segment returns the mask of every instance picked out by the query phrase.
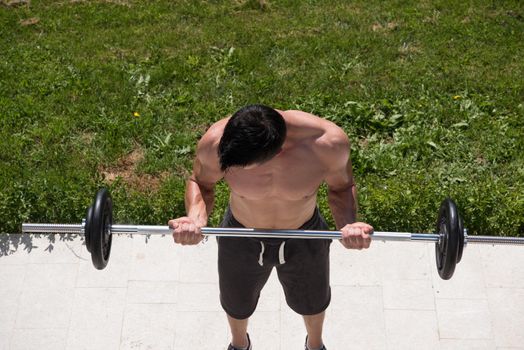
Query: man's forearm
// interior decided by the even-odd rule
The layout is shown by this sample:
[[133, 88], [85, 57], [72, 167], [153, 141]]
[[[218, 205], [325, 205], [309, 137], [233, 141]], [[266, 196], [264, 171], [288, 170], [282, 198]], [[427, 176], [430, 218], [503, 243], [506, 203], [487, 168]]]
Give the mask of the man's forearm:
[[187, 216], [202, 226], [206, 226], [209, 216], [210, 215], [214, 205], [214, 187], [207, 188], [198, 184], [194, 179], [189, 179], [186, 185], [185, 200], [185, 204]]
[[340, 229], [346, 225], [356, 222], [357, 211], [356, 186], [352, 185], [346, 189], [335, 191], [328, 189], [328, 201], [336, 226], [337, 230]]

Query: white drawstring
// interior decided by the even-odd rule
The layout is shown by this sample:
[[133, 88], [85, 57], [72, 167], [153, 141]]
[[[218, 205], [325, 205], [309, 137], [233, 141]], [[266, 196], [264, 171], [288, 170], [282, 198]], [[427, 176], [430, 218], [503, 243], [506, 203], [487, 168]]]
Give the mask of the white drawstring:
[[[284, 255], [284, 250], [286, 241], [284, 241], [280, 244], [279, 251], [279, 262], [280, 264], [284, 264], [286, 263]], [[265, 246], [263, 242], [261, 240], [260, 242], [261, 246], [261, 250], [259, 256], [259, 260], [258, 262], [260, 266], [264, 266], [263, 257], [265, 250]]]
[[279, 253], [279, 263], [281, 264], [285, 264], [284, 252], [284, 248], [286, 241], [283, 241], [281, 245], [280, 244]]
[[265, 246], [263, 242], [261, 241], [260, 240], [261, 247], [261, 251], [259, 257], [259, 265], [262, 266], [263, 266], [263, 255], [265, 250]]

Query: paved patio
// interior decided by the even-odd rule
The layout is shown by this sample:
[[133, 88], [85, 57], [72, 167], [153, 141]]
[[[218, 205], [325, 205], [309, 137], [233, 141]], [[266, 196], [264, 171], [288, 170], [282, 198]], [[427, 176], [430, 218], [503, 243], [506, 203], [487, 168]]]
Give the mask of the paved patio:
[[[94, 349], [98, 350], [113, 349], [225, 349], [229, 341], [227, 322], [219, 304], [216, 261], [217, 249], [215, 240], [193, 247], [175, 245], [170, 237], [153, 237], [124, 235], [115, 237], [109, 266], [101, 272], [93, 268], [82, 238], [72, 235], [0, 235], [0, 349]], [[441, 281], [435, 269], [434, 245], [422, 243], [373, 242], [371, 250], [350, 252], [334, 241], [331, 258], [332, 302], [327, 314], [324, 341], [329, 350], [367, 349], [524, 349], [524, 248], [508, 246], [468, 246], [452, 280]], [[250, 322], [250, 333], [255, 350], [283, 349], [303, 349], [305, 333], [301, 318], [288, 308], [274, 271], [264, 290], [257, 310]]]

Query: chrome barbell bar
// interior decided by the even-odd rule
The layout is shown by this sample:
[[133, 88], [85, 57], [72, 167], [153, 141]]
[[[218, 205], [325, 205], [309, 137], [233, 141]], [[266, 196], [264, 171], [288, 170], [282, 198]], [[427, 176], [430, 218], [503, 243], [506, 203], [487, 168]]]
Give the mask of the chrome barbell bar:
[[[301, 230], [269, 229], [247, 228], [224, 228], [202, 227], [201, 231], [204, 236], [239, 237], [274, 238], [324, 239], [342, 239], [341, 231]], [[82, 224], [54, 224], [26, 223], [22, 224], [22, 233], [44, 233], [77, 234], [81, 235], [85, 234], [85, 219]], [[426, 242], [438, 243], [441, 239], [440, 234], [427, 233], [390, 232], [375, 231], [371, 236], [372, 240], [381, 241], [403, 241]], [[127, 225], [114, 224], [109, 228], [112, 234], [166, 235], [171, 235], [173, 231], [169, 226], [145, 225]], [[464, 243], [499, 245], [524, 245], [524, 238], [516, 237], [474, 236], [467, 235], [467, 230], [464, 230]]]

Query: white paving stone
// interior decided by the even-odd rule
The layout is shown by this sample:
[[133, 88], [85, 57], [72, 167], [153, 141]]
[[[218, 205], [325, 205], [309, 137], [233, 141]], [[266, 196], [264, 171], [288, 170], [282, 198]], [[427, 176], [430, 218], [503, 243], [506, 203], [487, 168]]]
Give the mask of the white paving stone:
[[40, 264], [72, 264], [77, 263], [82, 259], [81, 255], [85, 248], [82, 244], [79, 236], [75, 235], [66, 235], [51, 234], [47, 235], [33, 235], [33, 243], [34, 247], [29, 255], [29, 263]]
[[385, 320], [387, 340], [387, 349], [403, 349], [407, 350], [411, 349], [415, 350], [422, 349], [433, 349], [437, 350], [440, 346], [439, 341], [437, 319], [435, 311], [413, 310], [385, 310]]
[[[381, 287], [364, 287], [336, 286], [332, 288], [332, 302], [327, 312], [325, 332], [324, 340], [327, 347], [334, 349], [346, 349], [349, 347], [352, 349], [383, 349], [386, 347], [385, 324], [383, 308], [383, 296]], [[288, 349], [286, 346], [282, 349]]]
[[179, 251], [181, 256], [180, 263], [180, 281], [187, 283], [218, 283], [217, 250], [217, 246], [216, 239], [210, 238], [206, 243], [193, 246], [183, 246]]
[[176, 308], [174, 304], [128, 304], [125, 311], [120, 349], [145, 349], [166, 350], [173, 349], [175, 337], [175, 329], [178, 323], [184, 321], [177, 317]]
[[0, 333], [5, 334], [9, 334], [13, 331], [15, 324], [17, 316], [19, 301], [22, 291], [15, 289], [0, 289]]
[[126, 288], [130, 273], [132, 240], [128, 237], [121, 235], [115, 235], [112, 239], [112, 247], [108, 264], [104, 270], [96, 270], [93, 266], [89, 252], [84, 248], [81, 254], [82, 259], [80, 262], [77, 282], [76, 286], [82, 288]]
[[129, 276], [129, 264], [127, 264], [110, 260], [106, 268], [102, 270], [95, 269], [91, 261], [87, 261], [81, 262], [79, 266], [76, 287], [79, 288], [123, 288], [127, 287]]
[[[280, 313], [280, 349], [303, 349], [305, 338], [307, 333], [302, 316], [296, 313], [286, 306]], [[330, 340], [324, 333], [323, 338], [327, 348], [336, 349], [335, 347], [331, 346]], [[331, 322], [335, 322], [334, 321], [327, 312], [326, 317], [326, 324], [325, 328], [331, 327]]]
[[428, 246], [433, 246], [419, 243], [391, 242], [383, 243], [377, 242], [375, 243], [384, 245], [381, 258], [382, 262], [379, 266], [383, 280], [410, 280], [431, 279], [431, 272], [434, 268], [434, 260], [430, 261]]
[[281, 310], [282, 306], [285, 302], [284, 294], [280, 283], [278, 279], [276, 269], [273, 270], [266, 284], [262, 290], [257, 307], [256, 311], [268, 311], [277, 312]]
[[73, 314], [70, 325], [71, 329], [90, 329], [109, 328], [117, 326], [121, 328], [126, 300], [126, 294], [127, 290], [124, 288], [77, 288], [74, 298]]
[[[175, 338], [174, 349], [178, 350], [187, 349], [209, 350], [226, 349], [231, 339], [228, 325], [225, 313], [212, 311], [202, 312], [188, 311], [190, 312], [177, 312], [177, 325], [175, 331]], [[264, 348], [255, 348], [261, 350]]]
[[5, 346], [7, 348], [11, 332], [13, 331], [16, 320], [19, 300], [22, 293], [25, 275], [26, 265], [3, 265], [1, 259], [0, 261], [0, 321], [0, 349]]
[[8, 350], [9, 348], [10, 340], [12, 332], [4, 332], [0, 331], [0, 350]]
[[76, 283], [78, 268], [78, 264], [36, 264], [32, 263], [27, 265], [25, 274], [24, 285], [24, 289], [38, 289], [61, 288], [74, 288]]
[[[131, 259], [131, 266], [128, 268], [130, 280], [169, 281], [180, 281], [180, 265], [183, 248], [187, 248], [179, 245], [175, 245], [171, 236], [153, 236], [135, 235], [131, 237], [118, 237], [121, 239], [126, 239], [132, 243], [132, 245], [127, 253]], [[194, 270], [193, 273], [199, 273]]]
[[524, 288], [524, 269], [522, 269], [522, 263], [517, 263], [523, 261], [524, 253], [524, 248], [520, 246], [482, 246], [481, 253], [482, 258], [480, 267], [484, 268], [483, 269], [487, 287]]
[[[94, 270], [81, 236], [11, 235], [1, 243], [0, 269], [0, 349], [76, 349], [225, 349], [230, 338], [226, 317], [220, 306], [216, 262], [216, 241], [212, 239], [204, 245], [195, 247], [175, 245], [170, 236], [115, 235], [110, 262], [105, 271]], [[329, 349], [433, 349], [524, 349], [524, 304], [524, 274], [520, 266], [524, 265], [524, 256], [520, 247], [469, 246], [465, 249], [463, 258], [451, 280], [441, 281], [435, 269], [434, 244], [374, 243], [372, 250], [350, 251], [334, 242], [331, 247], [331, 277], [333, 296], [326, 318], [324, 340]], [[256, 313], [251, 317], [249, 329], [255, 349], [302, 349], [306, 333], [302, 318], [288, 308], [275, 270], [263, 290]]]
[[216, 311], [222, 311], [219, 300], [219, 288], [217, 284], [201, 283], [191, 283], [193, 284], [180, 283], [178, 286], [178, 294], [177, 311], [193, 311], [197, 312]]
[[21, 250], [2, 253], [0, 253], [0, 263], [4, 266], [13, 264], [16, 265], [21, 265], [26, 264], [29, 262], [29, 258], [30, 252], [28, 251], [22, 251], [23, 247], [17, 247]]
[[58, 289], [55, 285], [55, 289], [24, 289], [19, 299], [18, 309], [15, 327], [17, 329], [52, 328], [68, 328], [70, 321], [74, 294], [75, 290], [71, 288]]
[[41, 350], [61, 350], [66, 349], [66, 336], [69, 329], [66, 328], [62, 329], [23, 329], [15, 330], [11, 341], [10, 350], [32, 350], [36, 349]]
[[524, 343], [524, 289], [514, 289], [488, 288], [488, 299], [491, 312], [491, 317], [493, 321], [494, 335], [495, 342], [498, 347], [522, 347]]
[[373, 286], [380, 285], [382, 279], [380, 266], [383, 262], [382, 257], [383, 248], [384, 244], [380, 242], [373, 242], [373, 249], [359, 251], [357, 250], [349, 250], [344, 248], [339, 242], [335, 241], [331, 244], [330, 263], [331, 275], [330, 273], [331, 285], [338, 286]]
[[6, 264], [4, 265], [0, 257], [0, 282], [0, 292], [9, 290], [10, 291], [18, 291], [22, 290], [24, 281], [27, 264], [18, 264], [14, 265]]
[[33, 236], [29, 235], [15, 234], [0, 234], [0, 264], [4, 266], [11, 264], [26, 264], [29, 260], [29, 255], [32, 250], [33, 243]]
[[127, 296], [127, 303], [130, 304], [142, 303], [155, 304], [173, 304], [177, 303], [178, 282], [168, 281], [129, 281]]
[[493, 335], [489, 307], [487, 300], [448, 299], [437, 299], [436, 301], [440, 335], [441, 338], [466, 339], [492, 339]]
[[[442, 280], [437, 273], [433, 274], [433, 283], [435, 287], [435, 295], [437, 298], [458, 299], [487, 299], [485, 280], [483, 270], [480, 268], [482, 259], [481, 256], [481, 247], [477, 245], [470, 245], [465, 248], [461, 262], [456, 267], [453, 277], [449, 280]], [[431, 257], [434, 259], [434, 250]]]
[[443, 350], [491, 350], [496, 349], [493, 340], [489, 339], [490, 340], [483, 339], [440, 339], [440, 349]]
[[433, 287], [430, 280], [386, 280], [383, 285], [384, 303], [384, 309], [423, 310], [435, 310], [435, 305]]
[[121, 323], [109, 327], [91, 328], [88, 329], [84, 328], [73, 328], [69, 329], [66, 350], [86, 350], [119, 349], [121, 336]]
[[67, 341], [67, 349], [116, 349], [119, 347], [126, 300], [127, 288], [77, 288], [74, 297], [74, 305]]
[[75, 263], [78, 258], [78, 253], [81, 249], [81, 241], [78, 235], [58, 234], [38, 234], [34, 235], [24, 234], [0, 234], [0, 243], [2, 247], [2, 251], [0, 255], [1, 264], [23, 264], [31, 262], [36, 263]]
[[268, 311], [257, 311], [252, 316], [249, 321], [249, 331], [251, 340], [255, 349], [280, 349], [280, 339], [281, 317], [280, 312]]

